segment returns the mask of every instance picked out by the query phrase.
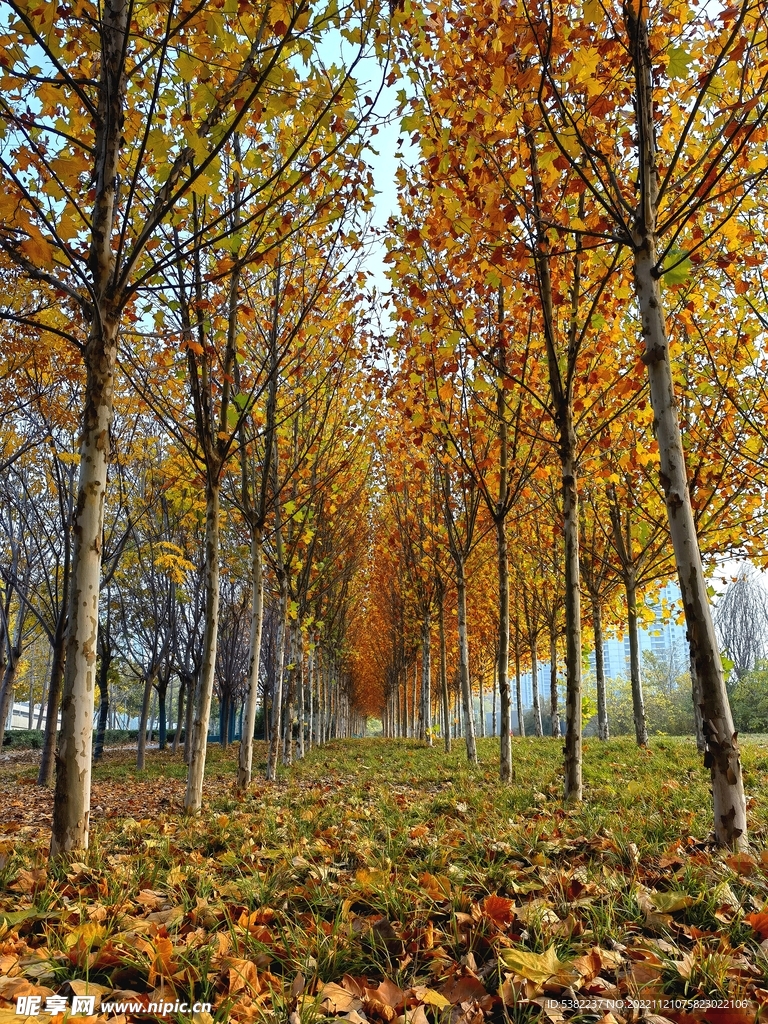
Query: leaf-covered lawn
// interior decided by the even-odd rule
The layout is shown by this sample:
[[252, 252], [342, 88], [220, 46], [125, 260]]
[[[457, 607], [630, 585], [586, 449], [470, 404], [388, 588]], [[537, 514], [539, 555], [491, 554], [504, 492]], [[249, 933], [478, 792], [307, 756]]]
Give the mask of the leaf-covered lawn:
[[[514, 740], [516, 782], [503, 789], [496, 780], [497, 742], [480, 740], [481, 767], [469, 769], [460, 744], [449, 757], [411, 742], [350, 741], [314, 751], [273, 785], [259, 782], [244, 801], [233, 795], [236, 751], [210, 750], [204, 818], [187, 820], [180, 813], [185, 774], [181, 758], [154, 752], [146, 772], [136, 773], [129, 750], [111, 753], [95, 771], [92, 847], [81, 863], [48, 868], [51, 794], [36, 788], [32, 759], [4, 765], [0, 802], [0, 1021], [22, 1021], [15, 1011], [17, 996], [93, 992], [98, 999], [94, 1021], [106, 1020], [98, 1001], [211, 1002], [212, 1014], [198, 1013], [195, 1020], [318, 1022], [331, 1019], [422, 1024], [482, 1024], [486, 1021], [628, 1021], [651, 1013], [680, 1023], [751, 1024], [759, 1013], [768, 1020], [768, 743], [749, 739], [742, 745], [754, 846], [750, 855], [726, 855], [710, 847], [709, 789], [692, 741], [656, 738], [645, 752], [625, 740], [585, 744], [585, 805], [565, 808], [560, 801], [561, 744], [550, 740]], [[168, 1013], [162, 1020], [190, 1020], [190, 1014]], [[109, 1020], [142, 1019], [132, 1012]]]

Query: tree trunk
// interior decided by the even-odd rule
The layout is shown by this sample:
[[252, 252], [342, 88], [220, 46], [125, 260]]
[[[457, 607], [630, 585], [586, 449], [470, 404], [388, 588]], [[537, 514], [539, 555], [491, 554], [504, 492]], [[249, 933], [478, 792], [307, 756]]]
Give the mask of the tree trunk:
[[13, 706], [15, 695], [15, 681], [19, 657], [13, 650], [10, 657], [6, 662], [0, 697], [0, 746], [2, 746], [9, 710]]
[[568, 436], [574, 443], [562, 457], [562, 473], [565, 561], [566, 658], [566, 721], [564, 783], [564, 799], [572, 801], [582, 801], [582, 665], [579, 542], [578, 496], [575, 458], [574, 454], [575, 444], [572, 427], [569, 422]]
[[142, 771], [145, 766], [145, 759], [147, 735], [147, 729], [153, 684], [155, 675], [154, 670], [149, 670], [145, 676], [145, 680], [138, 734], [137, 765], [137, 770]]
[[37, 731], [41, 731], [47, 700], [47, 696], [50, 679], [50, 674], [52, 653], [49, 649], [46, 665], [46, 673], [43, 682], [43, 688], [41, 696], [41, 701], [37, 718], [36, 727]]
[[543, 735], [538, 680], [538, 668], [537, 637], [532, 634], [530, 642], [532, 685], [533, 709], [535, 734], [540, 739]]
[[190, 759], [195, 708], [198, 701], [199, 668], [195, 673], [187, 672], [187, 692], [184, 731], [184, 761], [188, 766]]
[[691, 656], [699, 683], [707, 749], [704, 760], [711, 773], [715, 833], [718, 844], [748, 848], [746, 806], [737, 736], [733, 723], [711, 614], [691, 504], [673, 380], [659, 278], [656, 227], [658, 200], [658, 175], [654, 121], [652, 69], [647, 23], [642, 6], [638, 15], [629, 3], [624, 10], [635, 69], [639, 200], [633, 231], [634, 276], [645, 348], [643, 360], [647, 365], [655, 433], [659, 449], [660, 471], [687, 626]]
[[251, 620], [249, 646], [249, 666], [244, 719], [239, 751], [238, 765], [237, 788], [240, 793], [244, 792], [250, 784], [252, 775], [253, 741], [256, 720], [260, 663], [260, 656], [264, 606], [263, 579], [262, 531], [254, 526], [251, 532]]
[[479, 675], [479, 734], [481, 738], [485, 738], [485, 699], [484, 678], [482, 669]]
[[[515, 649], [515, 664], [516, 686], [516, 699], [518, 718], [519, 734], [521, 738], [526, 736], [525, 729], [524, 712], [522, 696], [520, 647], [518, 631], [516, 628]], [[503, 728], [503, 715], [502, 717], [502, 730]]]
[[311, 751], [316, 742], [316, 692], [315, 649], [312, 639], [312, 634], [310, 634], [310, 645], [307, 657], [308, 689], [309, 702], [308, 715], [308, 750]]
[[450, 697], [447, 674], [447, 659], [444, 614], [444, 589], [441, 582], [438, 588], [438, 620], [440, 656], [440, 678], [442, 709], [444, 726], [444, 753], [451, 753], [451, 730]]
[[231, 709], [231, 698], [228, 691], [223, 691], [220, 700], [220, 706], [219, 741], [222, 749], [227, 749], [229, 745], [229, 733]]
[[266, 777], [268, 781], [275, 781], [277, 764], [281, 743], [283, 680], [285, 653], [285, 633], [288, 597], [288, 585], [285, 573], [281, 567], [279, 573], [279, 588], [280, 592], [278, 610], [278, 624], [276, 640], [276, 662], [275, 671], [271, 738], [269, 747]]
[[45, 728], [41, 761], [37, 782], [41, 786], [50, 786], [53, 780], [55, 753], [57, 740], [59, 704], [63, 685], [66, 636], [66, 613], [63, 606], [60, 611], [53, 643], [53, 650]]
[[[506, 519], [508, 495], [508, 429], [506, 419], [506, 396], [503, 387], [497, 387], [497, 412], [500, 448], [499, 461], [499, 500], [494, 519], [496, 536], [499, 601], [498, 650], [496, 673], [500, 697], [500, 779], [505, 782], [512, 779], [511, 717], [511, 700], [509, 674], [509, 578], [508, 545], [506, 530]], [[503, 341], [504, 301], [503, 287], [499, 285], [498, 308], [499, 334], [498, 359], [502, 373], [505, 368], [505, 349]], [[495, 693], [494, 689], [494, 733], [495, 729]]]
[[88, 848], [91, 778], [91, 754], [103, 521], [114, 392], [114, 378], [120, 310], [119, 297], [113, 296], [115, 255], [112, 236], [118, 196], [120, 148], [123, 141], [125, 88], [124, 64], [130, 6], [106, 0], [101, 13], [101, 52], [95, 64], [99, 69], [98, 115], [94, 120], [94, 203], [91, 219], [91, 242], [88, 262], [93, 277], [90, 294], [94, 309], [84, 352], [86, 391], [81, 423], [79, 481], [73, 520], [73, 547], [62, 702], [62, 726], [56, 758], [56, 779], [50, 852], [52, 858]]
[[647, 746], [648, 738], [646, 722], [639, 656], [639, 643], [637, 619], [636, 586], [634, 575], [630, 570], [624, 578], [626, 596], [630, 650], [630, 673], [632, 694], [634, 723], [637, 743], [641, 746]]
[[296, 627], [296, 652], [298, 660], [297, 671], [298, 699], [298, 758], [302, 759], [305, 755], [305, 687], [303, 634], [297, 622]]
[[172, 754], [176, 754], [178, 750], [184, 720], [185, 702], [185, 695], [187, 688], [187, 678], [179, 674], [179, 689], [177, 701], [177, 721], [172, 744]]
[[[22, 651], [22, 643], [24, 622], [26, 615], [26, 605], [22, 602], [17, 612], [15, 635], [9, 647], [7, 659], [3, 675], [2, 689], [0, 691], [0, 748], [2, 748], [6, 721], [8, 717], [9, 708], [13, 708], [15, 693], [15, 682]], [[31, 713], [31, 696], [29, 707]]]
[[109, 708], [108, 674], [113, 658], [110, 645], [104, 642], [104, 637], [102, 637], [99, 644], [100, 650], [100, 659], [98, 681], [98, 685], [100, 696], [98, 724], [94, 748], [93, 761], [99, 761], [103, 755], [104, 744]]
[[497, 713], [498, 701], [498, 654], [494, 661], [492, 685], [492, 735], [494, 739], [497, 735], [498, 719]]
[[[117, 346], [117, 324], [107, 309], [101, 309], [94, 322], [86, 346], [87, 379], [80, 452], [80, 471], [73, 529], [74, 538], [62, 700], [61, 704], [62, 722], [57, 754], [52, 833], [50, 853], [52, 858], [87, 848], [89, 831], [93, 713], [97, 650], [98, 611], [104, 507], [112, 414], [114, 370]], [[104, 25], [104, 36], [109, 35], [109, 25]], [[128, 12], [123, 5], [123, 19]]]
[[468, 761], [473, 764], [478, 764], [478, 759], [474, 728], [473, 707], [469, 667], [469, 657], [466, 600], [466, 582], [463, 559], [459, 559], [456, 564], [457, 572], [458, 629], [459, 639], [459, 668], [464, 717], [464, 728], [467, 756]]
[[418, 708], [420, 700], [420, 678], [418, 668], [419, 668], [417, 658], [414, 662], [414, 672], [411, 699], [411, 703], [410, 734], [411, 738], [416, 738], [418, 731]]
[[593, 594], [591, 599], [595, 648], [596, 682], [598, 713], [598, 738], [606, 742], [609, 738], [609, 726], [607, 710], [605, 670], [604, 669], [604, 646], [602, 626], [602, 611], [599, 599]]
[[549, 635], [550, 667], [550, 711], [552, 736], [555, 738], [560, 738], [560, 727], [558, 703], [557, 664], [557, 656], [556, 633], [553, 621]]
[[166, 667], [158, 676], [157, 690], [158, 706], [158, 746], [159, 750], [166, 750], [167, 726], [167, 712], [166, 701], [167, 693], [170, 677], [170, 668]]
[[288, 653], [289, 665], [286, 669], [287, 691], [285, 706], [285, 723], [283, 743], [282, 763], [287, 766], [292, 764], [294, 759], [294, 728], [296, 716], [295, 708], [296, 696], [296, 660], [295, 623], [286, 626], [286, 639], [288, 646]]
[[422, 641], [421, 645], [422, 663], [421, 695], [419, 725], [419, 739], [426, 741], [427, 745], [431, 747], [433, 743], [431, 724], [431, 709], [432, 705], [431, 690], [431, 616], [428, 608], [425, 614], [422, 626]]
[[185, 813], [197, 814], [201, 811], [204, 775], [216, 659], [220, 589], [219, 584], [220, 486], [213, 467], [208, 466], [206, 489], [205, 582], [205, 621], [202, 660], [194, 710], [192, 733], [189, 742], [189, 766], [184, 805]]
[[[581, 236], [577, 236], [572, 270], [570, 319], [566, 353], [559, 353], [556, 346], [557, 322], [550, 273], [550, 246], [548, 232], [541, 215], [541, 187], [533, 129], [526, 127], [526, 137], [530, 153], [536, 233], [535, 257], [544, 326], [550, 389], [558, 435], [562, 491], [563, 531], [565, 554], [566, 668], [566, 732], [564, 752], [564, 798], [579, 802], [582, 798], [581, 706], [581, 629], [578, 500], [576, 445], [573, 404], [573, 376], [579, 344], [578, 311], [580, 292]], [[556, 676], [553, 676], [553, 735], [559, 734], [559, 721], [556, 717]], [[563, 375], [563, 354], [567, 368]], [[580, 206], [581, 217], [584, 209], [582, 199]]]
[[706, 739], [704, 731], [704, 721], [702, 713], [702, 703], [701, 690], [696, 672], [695, 664], [691, 658], [689, 662], [692, 687], [692, 695], [694, 715], [694, 725], [697, 750], [702, 753], [706, 752]]

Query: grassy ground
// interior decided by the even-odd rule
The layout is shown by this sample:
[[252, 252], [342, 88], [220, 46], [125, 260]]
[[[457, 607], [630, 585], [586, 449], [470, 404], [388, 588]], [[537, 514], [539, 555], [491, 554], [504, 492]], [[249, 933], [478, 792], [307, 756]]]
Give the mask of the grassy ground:
[[[288, 1021], [299, 1024], [335, 1019], [422, 1024], [480, 1024], [484, 1021], [627, 1021], [654, 1014], [682, 1023], [747, 1024], [768, 1015], [768, 745], [763, 738], [742, 744], [753, 846], [750, 855], [723, 854], [709, 846], [711, 827], [707, 780], [691, 740], [655, 739], [644, 752], [628, 740], [585, 743], [585, 803], [577, 809], [561, 805], [560, 743], [514, 740], [515, 783], [503, 788], [497, 783], [497, 741], [480, 741], [481, 765], [469, 769], [460, 744], [451, 755], [410, 742], [352, 741], [314, 751], [271, 786], [259, 781], [245, 800], [232, 793], [237, 753], [210, 749], [204, 817], [188, 821], [180, 813], [185, 771], [180, 757], [152, 752], [145, 772], [136, 773], [129, 751], [116, 752], [95, 768], [91, 848], [80, 862], [49, 868], [50, 794], [34, 787], [34, 763], [9, 764], [0, 787], [0, 1022], [24, 1020], [14, 1012], [18, 995], [78, 992], [84, 982], [102, 999], [208, 1001], [212, 1011], [196, 1013], [195, 1021]], [[162, 1019], [189, 1020], [190, 1014], [167, 1012]]]

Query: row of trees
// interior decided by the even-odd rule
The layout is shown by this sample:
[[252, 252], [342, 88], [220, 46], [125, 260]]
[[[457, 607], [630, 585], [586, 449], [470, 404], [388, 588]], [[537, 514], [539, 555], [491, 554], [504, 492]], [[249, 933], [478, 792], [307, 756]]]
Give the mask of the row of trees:
[[[402, 5], [395, 18], [404, 29], [396, 57], [414, 85], [402, 95], [403, 127], [420, 153], [415, 167], [401, 173], [401, 214], [392, 224], [390, 250], [398, 354], [390, 397], [399, 419], [394, 434], [411, 447], [391, 487], [409, 495], [425, 575], [438, 591], [447, 574], [457, 589], [459, 652], [468, 753], [473, 758], [465, 603], [467, 561], [485, 536], [496, 534], [498, 667], [502, 714], [501, 775], [509, 777], [509, 635], [521, 630], [535, 593], [541, 616], [562, 609], [565, 656], [566, 678], [564, 797], [581, 800], [582, 595], [588, 595], [593, 626], [600, 634], [603, 604], [617, 584], [624, 590], [632, 653], [632, 690], [638, 742], [646, 740], [635, 623], [638, 587], [676, 567], [682, 598], [706, 765], [711, 769], [716, 835], [723, 844], [746, 843], [746, 810], [738, 751], [701, 555], [756, 544], [763, 499], [758, 475], [765, 437], [763, 305], [756, 282], [762, 265], [762, 200], [766, 170], [765, 11], [747, 2], [712, 15], [690, 3], [585, 3], [582, 7], [490, 2], [484, 4]], [[424, 600], [424, 580], [413, 589], [411, 618], [422, 624], [435, 604]], [[560, 719], [553, 685], [550, 711], [555, 731]], [[541, 568], [552, 564], [559, 582], [553, 588]], [[529, 657], [536, 663], [537, 639], [529, 628]], [[510, 601], [510, 579], [523, 581]], [[597, 550], [610, 537], [610, 556]], [[387, 521], [403, 520], [394, 508]]]
[[[682, 593], [700, 737], [712, 775], [716, 835], [723, 844], [746, 843], [746, 812], [738, 750], [701, 557], [735, 551], [760, 555], [766, 425], [762, 226], [766, 160], [765, 13], [746, 2], [711, 16], [684, 1], [543, 7], [523, 1], [379, 6], [298, 0], [260, 5], [174, 2], [63, 6], [4, 0], [0, 53], [0, 248], [6, 342], [0, 379], [8, 407], [0, 456], [7, 492], [4, 614], [10, 700], [14, 659], [29, 629], [43, 629], [51, 646], [46, 757], [53, 764], [56, 710], [61, 697], [52, 855], [87, 846], [93, 714], [97, 688], [104, 714], [114, 658], [135, 666], [144, 710], [175, 674], [187, 702], [187, 812], [199, 812], [214, 688], [224, 711], [243, 705], [238, 786], [249, 785], [258, 698], [270, 705], [269, 777], [308, 742], [359, 729], [365, 714], [380, 713], [388, 736], [414, 729], [430, 743], [439, 717], [446, 746], [458, 693], [468, 757], [476, 760], [472, 689], [489, 685], [499, 696], [501, 778], [511, 778], [511, 677], [530, 665], [534, 682], [534, 729], [565, 733], [564, 797], [581, 800], [584, 629], [595, 635], [599, 735], [607, 738], [609, 702], [600, 655], [605, 630], [629, 631], [634, 731], [641, 744], [647, 737], [637, 631], [644, 592], [676, 571]], [[363, 268], [374, 187], [364, 154], [376, 98], [359, 81], [370, 56], [407, 82], [400, 113], [419, 159], [398, 172], [401, 208], [386, 233], [391, 282], [386, 337], [374, 337]], [[559, 704], [558, 663], [565, 676], [565, 708]]]
[[[371, 188], [361, 131], [373, 104], [354, 76], [365, 55], [385, 56], [386, 32], [373, 5], [299, 2], [243, 6], [200, 3], [38, 5], [10, 0], [2, 18], [2, 188], [3, 319], [14, 328], [5, 378], [9, 393], [19, 395], [19, 381], [41, 376], [45, 388], [72, 371], [74, 444], [62, 448], [54, 428], [35, 434], [25, 420], [40, 404], [21, 397], [7, 461], [21, 467], [20, 454], [53, 438], [55, 466], [71, 464], [59, 585], [58, 673], [49, 686], [49, 722], [60, 682], [62, 723], [57, 750], [52, 856], [88, 845], [93, 697], [110, 657], [115, 618], [131, 617], [134, 608], [114, 609], [123, 594], [115, 574], [131, 570], [146, 581], [149, 566], [166, 568], [161, 585], [142, 594], [152, 613], [137, 610], [130, 656], [141, 660], [146, 696], [173, 658], [177, 672], [194, 672], [186, 810], [199, 812], [219, 635], [223, 488], [246, 540], [252, 609], [244, 735], [252, 737], [257, 700], [265, 557], [272, 561], [279, 610], [273, 721], [290, 716], [295, 686], [284, 687], [292, 622], [334, 633], [349, 608], [343, 580], [354, 564], [355, 523], [366, 465], [358, 450], [367, 430], [360, 353], [358, 253]], [[123, 443], [146, 460], [143, 471], [115, 480], [115, 448]], [[110, 484], [126, 502], [123, 519], [104, 520]], [[172, 605], [199, 619], [199, 630], [175, 630]], [[136, 402], [166, 429], [162, 443], [151, 436]], [[251, 744], [241, 745], [240, 785], [251, 777]], [[274, 777], [281, 730], [274, 728], [268, 771]], [[51, 476], [40, 487], [55, 500], [64, 492]], [[174, 535], [177, 520], [199, 557]], [[327, 57], [340, 40], [344, 60]]]

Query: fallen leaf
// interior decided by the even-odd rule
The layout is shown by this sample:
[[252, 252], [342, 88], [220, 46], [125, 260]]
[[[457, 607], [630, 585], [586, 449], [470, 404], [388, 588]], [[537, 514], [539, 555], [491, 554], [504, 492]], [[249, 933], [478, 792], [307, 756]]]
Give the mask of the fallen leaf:
[[479, 1001], [488, 996], [488, 991], [479, 979], [471, 975], [450, 978], [441, 988], [440, 993], [450, 1004], [454, 1005], [475, 1000]]
[[411, 990], [415, 998], [421, 1003], [438, 1008], [442, 1008], [451, 1005], [450, 1001], [442, 994], [431, 988], [420, 986], [416, 986]]
[[758, 935], [761, 940], [768, 939], [768, 908], [759, 912], [745, 915], [744, 920]]
[[482, 902], [482, 911], [485, 916], [494, 922], [497, 926], [501, 927], [511, 922], [515, 916], [514, 903], [512, 900], [496, 895], [490, 895]]
[[551, 945], [545, 953], [538, 954], [519, 949], [507, 949], [500, 951], [499, 958], [505, 966], [515, 974], [530, 981], [540, 984], [554, 978], [562, 980], [564, 984], [570, 984], [577, 976], [569, 962], [560, 961], [557, 956], [555, 946]]
[[655, 891], [649, 894], [650, 902], [654, 910], [661, 914], [670, 914], [690, 906], [696, 902], [696, 899], [683, 891], [671, 891], [659, 892]]
[[249, 960], [234, 958], [228, 961], [228, 991], [231, 996], [244, 990], [251, 994], [258, 995], [261, 991], [261, 986], [258, 977], [258, 970], [256, 964]]
[[321, 1008], [330, 1013], [343, 1013], [353, 1010], [359, 1010], [362, 1006], [362, 1000], [337, 983], [329, 982], [324, 984], [322, 988], [318, 994]]

